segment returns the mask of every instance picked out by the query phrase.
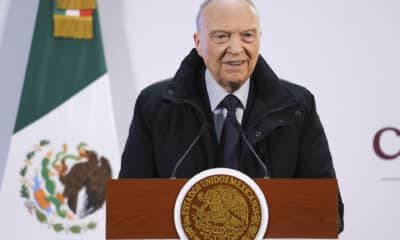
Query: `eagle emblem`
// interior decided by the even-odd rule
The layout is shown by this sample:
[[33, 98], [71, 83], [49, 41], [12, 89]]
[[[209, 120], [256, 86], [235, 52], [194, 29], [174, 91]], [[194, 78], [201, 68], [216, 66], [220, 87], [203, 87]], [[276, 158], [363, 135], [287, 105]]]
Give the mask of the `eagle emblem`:
[[232, 169], [218, 168], [204, 171], [191, 178], [184, 186], [180, 192], [176, 201], [174, 218], [177, 231], [181, 239], [206, 240], [245, 240], [262, 239], [266, 229], [266, 203], [261, 191], [253, 181], [242, 173]]
[[99, 157], [95, 151], [87, 149], [87, 143], [80, 143], [75, 147], [75, 151], [69, 152], [69, 148], [67, 144], [63, 144], [59, 151], [53, 151], [48, 140], [42, 140], [39, 144], [35, 145], [34, 149], [27, 153], [24, 164], [19, 173], [21, 180], [21, 185], [20, 194], [24, 201], [25, 206], [30, 214], [35, 216], [40, 223], [46, 224], [56, 232], [70, 232], [76, 234], [95, 229], [98, 224], [94, 221], [88, 220], [88, 216], [100, 209], [105, 204], [105, 185], [107, 180], [112, 178], [112, 170], [109, 161], [103, 156]]
[[199, 201], [200, 205], [193, 204], [192, 207], [194, 210], [193, 219], [196, 227], [200, 230], [200, 234], [206, 239], [212, 238], [212, 236], [225, 236], [221, 238], [235, 240], [245, 233], [249, 226], [249, 208], [245, 199], [239, 191], [232, 187], [221, 185], [209, 190], [205, 192], [200, 192], [197, 197]]

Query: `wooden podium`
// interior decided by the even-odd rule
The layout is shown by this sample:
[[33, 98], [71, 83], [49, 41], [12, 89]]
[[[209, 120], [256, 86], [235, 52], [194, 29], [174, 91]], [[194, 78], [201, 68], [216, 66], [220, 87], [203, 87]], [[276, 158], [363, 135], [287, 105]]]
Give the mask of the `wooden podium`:
[[[269, 210], [269, 221], [265, 238], [320, 238], [337, 239], [338, 215], [338, 189], [336, 179], [271, 179], [267, 180], [261, 179], [254, 179], [266, 197]], [[106, 236], [107, 240], [126, 239], [178, 239], [174, 223], [174, 208], [177, 195], [188, 179], [124, 179], [122, 180], [111, 180], [107, 182], [106, 205]]]

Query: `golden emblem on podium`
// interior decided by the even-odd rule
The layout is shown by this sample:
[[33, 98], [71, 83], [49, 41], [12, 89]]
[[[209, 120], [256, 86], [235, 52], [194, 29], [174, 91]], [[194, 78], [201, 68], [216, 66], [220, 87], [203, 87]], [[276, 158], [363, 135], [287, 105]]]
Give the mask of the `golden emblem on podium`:
[[265, 198], [263, 194], [254, 181], [242, 173], [231, 169], [218, 168], [205, 171], [200, 173], [188, 181], [182, 189], [177, 199], [175, 207], [175, 224], [180, 239], [209, 240], [243, 240], [262, 239], [265, 233], [268, 220], [268, 210]]

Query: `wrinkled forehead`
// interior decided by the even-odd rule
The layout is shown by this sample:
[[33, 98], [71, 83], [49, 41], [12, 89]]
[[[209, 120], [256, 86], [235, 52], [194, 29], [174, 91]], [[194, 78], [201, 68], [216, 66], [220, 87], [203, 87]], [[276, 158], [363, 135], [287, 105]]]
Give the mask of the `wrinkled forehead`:
[[197, 31], [199, 32], [202, 30], [206, 29], [209, 31], [217, 30], [238, 31], [244, 30], [248, 28], [255, 29], [253, 28], [259, 29], [259, 19], [256, 8], [254, 6], [251, 2], [244, 0], [211, 0], [207, 1], [200, 7], [197, 19]]

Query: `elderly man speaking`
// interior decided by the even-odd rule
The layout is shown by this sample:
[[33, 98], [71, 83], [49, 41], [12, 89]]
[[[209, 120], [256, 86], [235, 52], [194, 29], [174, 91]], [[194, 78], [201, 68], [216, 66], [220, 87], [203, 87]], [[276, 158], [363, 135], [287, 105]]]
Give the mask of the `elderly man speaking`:
[[[291, 178], [336, 178], [327, 140], [316, 109], [313, 95], [303, 87], [278, 78], [259, 53], [261, 33], [257, 11], [253, 3], [248, 0], [208, 0], [201, 5], [197, 18], [197, 31], [194, 35], [194, 43], [195, 47], [183, 61], [173, 78], [155, 84], [143, 90], [137, 99], [132, 122], [122, 159], [120, 178], [149, 178], [190, 177], [204, 170], [217, 167], [226, 167], [236, 169], [252, 177]], [[339, 195], [339, 232], [343, 231], [343, 205]]]

